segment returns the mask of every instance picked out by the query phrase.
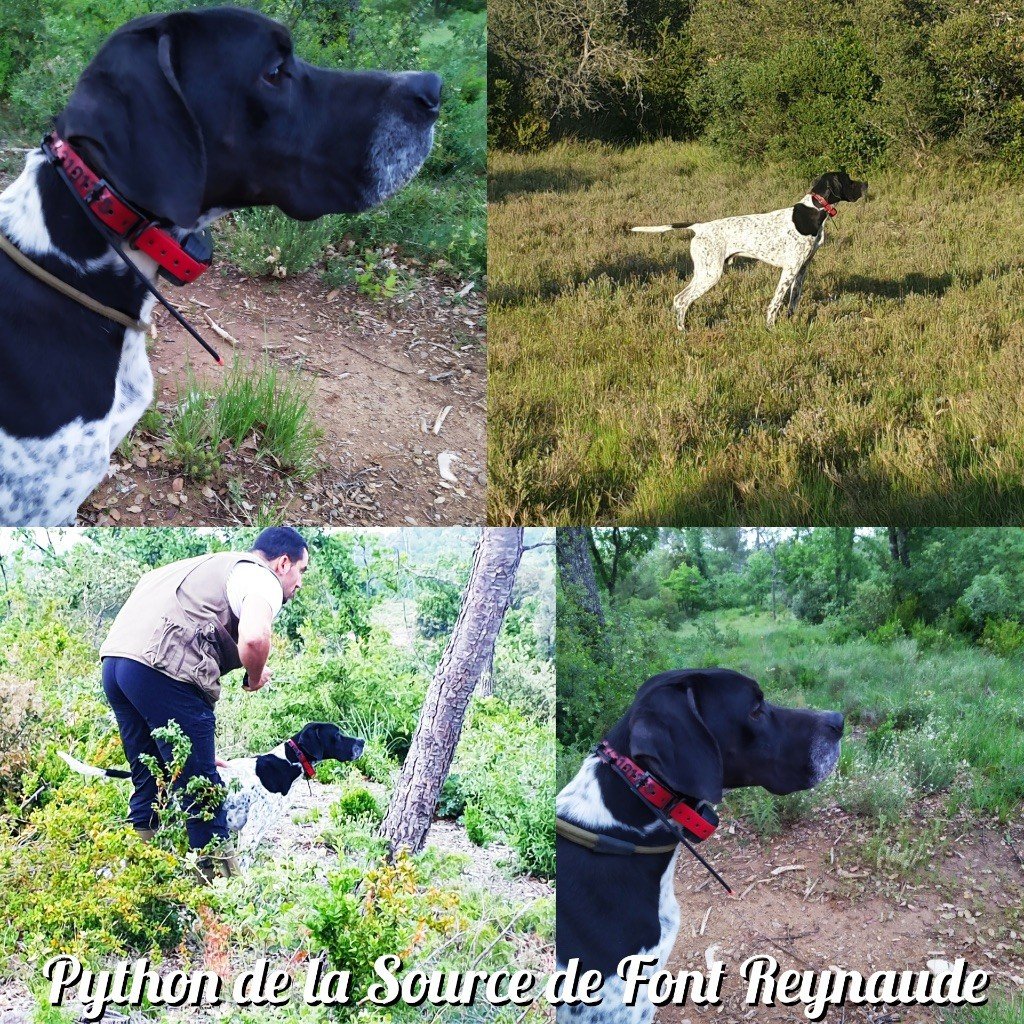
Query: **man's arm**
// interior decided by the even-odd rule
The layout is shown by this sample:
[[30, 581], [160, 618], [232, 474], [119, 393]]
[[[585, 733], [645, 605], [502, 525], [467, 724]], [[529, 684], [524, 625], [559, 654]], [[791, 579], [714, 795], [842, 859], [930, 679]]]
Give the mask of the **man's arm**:
[[266, 663], [271, 649], [271, 630], [273, 615], [270, 605], [263, 598], [254, 595], [243, 600], [238, 629], [238, 646], [241, 663], [249, 676], [249, 690], [257, 690], [269, 681], [270, 674], [266, 669]]

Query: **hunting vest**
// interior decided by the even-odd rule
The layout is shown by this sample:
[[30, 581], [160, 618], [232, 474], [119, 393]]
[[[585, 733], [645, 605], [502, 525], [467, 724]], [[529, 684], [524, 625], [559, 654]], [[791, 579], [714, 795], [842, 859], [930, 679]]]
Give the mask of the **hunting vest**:
[[196, 685], [211, 706], [218, 700], [221, 690], [220, 676], [241, 667], [238, 646], [238, 619], [231, 610], [225, 584], [233, 568], [244, 561], [266, 566], [255, 554], [226, 552], [207, 555], [172, 563], [145, 574], [120, 610], [100, 651], [100, 657], [124, 657], [148, 666], [176, 680]]

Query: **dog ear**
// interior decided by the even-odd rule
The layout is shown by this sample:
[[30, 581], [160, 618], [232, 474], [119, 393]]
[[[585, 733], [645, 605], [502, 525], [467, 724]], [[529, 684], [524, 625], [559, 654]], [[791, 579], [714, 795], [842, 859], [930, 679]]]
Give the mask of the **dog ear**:
[[683, 687], [668, 685], [657, 688], [635, 708], [629, 720], [629, 736], [630, 756], [676, 792], [715, 804], [722, 799], [723, 771], [722, 757], [717, 743], [700, 716], [692, 683]]
[[111, 36], [82, 75], [66, 107], [56, 121], [58, 133], [97, 164], [97, 168], [128, 201], [159, 218], [184, 228], [196, 224], [201, 213], [206, 177], [206, 155], [201, 130], [190, 109], [175, 72], [175, 44], [169, 17], [155, 17]]
[[302, 773], [302, 768], [274, 755], [264, 754], [256, 757], [255, 772], [263, 787], [270, 792], [283, 795], [287, 794], [293, 783]]
[[792, 215], [795, 228], [802, 236], [816, 236], [820, 230], [826, 216], [824, 211], [798, 202], [793, 208]]

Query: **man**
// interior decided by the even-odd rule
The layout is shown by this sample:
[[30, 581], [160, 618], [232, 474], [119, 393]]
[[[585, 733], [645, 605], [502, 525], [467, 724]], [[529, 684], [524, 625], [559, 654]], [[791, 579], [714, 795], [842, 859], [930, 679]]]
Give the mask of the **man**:
[[[246, 669], [245, 689], [255, 691], [266, 685], [272, 675], [266, 666], [270, 650], [272, 621], [299, 588], [309, 561], [308, 546], [300, 534], [290, 527], [272, 527], [260, 532], [250, 553], [215, 553], [172, 563], [145, 574], [118, 614], [100, 651], [104, 691], [116, 717], [124, 750], [131, 768], [134, 790], [129, 807], [129, 820], [142, 838], [151, 839], [159, 825], [153, 806], [157, 793], [156, 780], [138, 757], [145, 752], [168, 764], [173, 756], [169, 743], [155, 738], [152, 732], [174, 720], [192, 743], [191, 751], [175, 787], [180, 788], [197, 775], [221, 785], [215, 761], [215, 704], [221, 693], [221, 675], [242, 667]], [[215, 843], [220, 852], [199, 862], [202, 871], [209, 880], [217, 869], [224, 875], [237, 872], [223, 807], [219, 805], [211, 821], [192, 816], [187, 823], [190, 848], [201, 849]]]

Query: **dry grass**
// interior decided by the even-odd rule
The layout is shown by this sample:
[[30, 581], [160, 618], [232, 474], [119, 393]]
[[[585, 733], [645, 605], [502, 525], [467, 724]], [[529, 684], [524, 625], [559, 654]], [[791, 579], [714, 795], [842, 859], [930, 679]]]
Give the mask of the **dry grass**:
[[670, 299], [691, 271], [687, 235], [629, 235], [627, 225], [718, 217], [777, 208], [796, 201], [807, 184], [785, 168], [746, 169], [697, 144], [658, 143], [622, 150], [591, 144], [564, 144], [534, 155], [492, 153], [490, 224], [490, 522], [760, 523], [765, 524], [903, 522], [997, 524], [1024, 519], [1024, 322], [1021, 317], [1024, 280], [1016, 189], [993, 168], [964, 167], [935, 158], [921, 168], [871, 174], [871, 201], [844, 207], [811, 266], [798, 314], [769, 331], [763, 322], [778, 271], [749, 261], [729, 267], [721, 284], [691, 307], [685, 336], [675, 331]]

